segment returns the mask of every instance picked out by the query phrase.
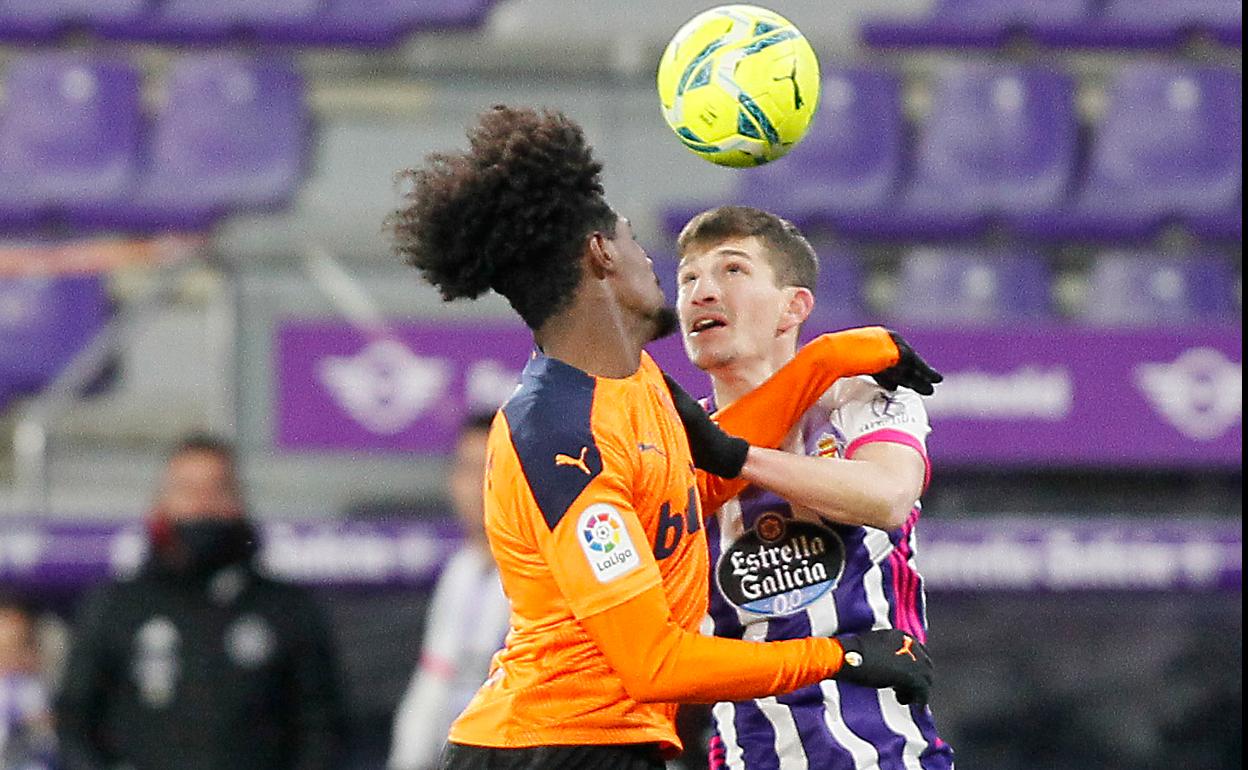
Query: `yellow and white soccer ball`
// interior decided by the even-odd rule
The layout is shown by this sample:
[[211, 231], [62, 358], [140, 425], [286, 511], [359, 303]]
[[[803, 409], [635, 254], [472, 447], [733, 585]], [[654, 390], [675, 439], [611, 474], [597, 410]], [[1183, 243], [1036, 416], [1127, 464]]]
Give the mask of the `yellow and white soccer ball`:
[[806, 133], [818, 103], [820, 84], [818, 61], [810, 43], [792, 23], [772, 11], [755, 6], [734, 4], [716, 7], [699, 14], [681, 27], [667, 46], [660, 61], [657, 78], [664, 118], [683, 144], [694, 153], [717, 164], [736, 167], [760, 165], [785, 155]]

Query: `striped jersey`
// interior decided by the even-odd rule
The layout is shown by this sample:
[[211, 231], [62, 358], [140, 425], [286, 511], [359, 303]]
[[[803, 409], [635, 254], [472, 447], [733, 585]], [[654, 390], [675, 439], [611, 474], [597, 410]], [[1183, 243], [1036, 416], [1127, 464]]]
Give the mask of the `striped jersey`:
[[[926, 642], [925, 602], [922, 579], [915, 566], [915, 526], [921, 512], [917, 501], [904, 525], [893, 532], [840, 524], [753, 486], [709, 516], [706, 528], [710, 553], [710, 602], [702, 630], [717, 636], [757, 641], [849, 634], [896, 627]], [[891, 689], [879, 690], [827, 680], [785, 695], [734, 703], [720, 702], [713, 709], [716, 732], [711, 751], [712, 767], [752, 770], [947, 770], [953, 766], [952, 750], [938, 736], [927, 706], [902, 706]], [[921, 398], [910, 390], [886, 391], [866, 376], [839, 380], [820, 403], [807, 412], [800, 424], [801, 450], [812, 456], [852, 458], [862, 446], [875, 442], [897, 442], [917, 449], [927, 462], [925, 441], [930, 428]]]

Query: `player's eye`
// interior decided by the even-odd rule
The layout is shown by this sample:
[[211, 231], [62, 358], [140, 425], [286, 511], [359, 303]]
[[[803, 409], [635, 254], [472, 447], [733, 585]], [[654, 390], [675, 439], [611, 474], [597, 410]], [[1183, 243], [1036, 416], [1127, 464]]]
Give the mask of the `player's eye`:
[[696, 279], [696, 275], [689, 273], [685, 273], [679, 276], [678, 281], [681, 285], [690, 283]]

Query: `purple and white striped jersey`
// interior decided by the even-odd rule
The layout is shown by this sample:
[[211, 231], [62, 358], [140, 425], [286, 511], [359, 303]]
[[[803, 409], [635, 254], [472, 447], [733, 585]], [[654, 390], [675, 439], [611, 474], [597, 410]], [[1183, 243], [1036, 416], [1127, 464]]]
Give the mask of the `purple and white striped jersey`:
[[[722, 507], [707, 523], [711, 570], [711, 596], [703, 633], [749, 640], [778, 640], [861, 632], [896, 627], [926, 641], [925, 601], [922, 581], [914, 562], [918, 502], [902, 527], [890, 533], [869, 527], [842, 525], [753, 486]], [[711, 752], [711, 770], [948, 770], [953, 767], [953, 750], [938, 737], [927, 706], [901, 706], [891, 689], [878, 690], [826, 680], [783, 696], [714, 705], [713, 713], [717, 734]], [[862, 445], [883, 441], [911, 445], [926, 457], [925, 440], [930, 430], [922, 399], [910, 390], [886, 391], [866, 377], [840, 380], [801, 421], [800, 443], [787, 448], [814, 456], [852, 458]]]

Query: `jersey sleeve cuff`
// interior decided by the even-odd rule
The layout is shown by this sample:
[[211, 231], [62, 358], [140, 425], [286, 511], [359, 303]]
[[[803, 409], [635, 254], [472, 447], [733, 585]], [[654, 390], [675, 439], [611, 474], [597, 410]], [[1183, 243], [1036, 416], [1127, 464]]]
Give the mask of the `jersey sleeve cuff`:
[[924, 463], [924, 475], [923, 488], [926, 489], [930, 481], [931, 473], [931, 462], [923, 442], [912, 434], [899, 430], [887, 428], [873, 431], [858, 437], [852, 441], [846, 449], [845, 454], [846, 459], [853, 459], [854, 454], [862, 447], [874, 443], [894, 443], [911, 447], [919, 453]]

